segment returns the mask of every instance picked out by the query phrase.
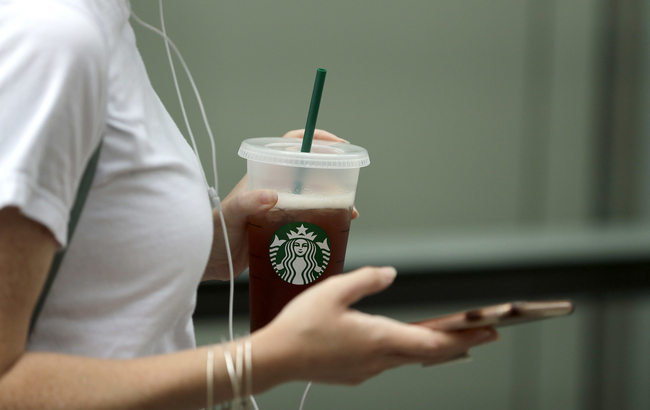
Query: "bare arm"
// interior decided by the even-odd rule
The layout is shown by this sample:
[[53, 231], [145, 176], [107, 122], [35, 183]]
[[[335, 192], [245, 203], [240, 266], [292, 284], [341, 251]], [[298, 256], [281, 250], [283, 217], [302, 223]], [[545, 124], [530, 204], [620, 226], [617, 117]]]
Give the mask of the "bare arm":
[[0, 374], [4, 373], [18, 360], [22, 353], [26, 342], [30, 317], [46, 277], [46, 273], [52, 260], [57, 244], [55, 239], [48, 229], [26, 217], [22, 216], [16, 208], [8, 207], [0, 210], [0, 330]]
[[[167, 355], [131, 360], [105, 360], [49, 353], [24, 352], [31, 314], [43, 284], [57, 244], [49, 230], [23, 215], [15, 208], [0, 209], [0, 330], [0, 409], [62, 408], [67, 410], [80, 409], [196, 409], [205, 406], [207, 348], [185, 351]], [[219, 346], [215, 353], [215, 402], [224, 401], [232, 397], [222, 352]], [[266, 375], [280, 383], [283, 379], [272, 370], [282, 368], [273, 361], [259, 357], [259, 386], [272, 384], [265, 381]], [[264, 363], [271, 367], [265, 370]]]
[[[0, 374], [0, 408], [9, 410], [52, 408], [70, 410], [139, 409], [159, 409], [182, 410], [203, 408], [206, 402], [206, 369], [207, 347], [169, 354], [129, 360], [98, 359], [51, 353], [24, 352], [30, 316], [57, 244], [48, 230], [11, 208], [5, 208], [0, 211]], [[294, 380], [308, 380], [327, 383], [357, 384], [387, 369], [410, 363], [432, 363], [445, 361], [479, 344], [495, 340], [498, 335], [491, 329], [480, 329], [457, 332], [441, 332], [351, 310], [349, 306], [364, 296], [381, 291], [392, 283], [396, 273], [390, 268], [365, 268], [355, 272], [332, 277], [309, 289], [292, 301], [273, 322], [252, 336], [253, 392], [260, 393], [282, 383]], [[215, 350], [214, 383], [214, 402], [223, 402], [233, 397], [222, 349], [218, 346]], [[233, 355], [235, 350], [231, 343], [228, 347]]]

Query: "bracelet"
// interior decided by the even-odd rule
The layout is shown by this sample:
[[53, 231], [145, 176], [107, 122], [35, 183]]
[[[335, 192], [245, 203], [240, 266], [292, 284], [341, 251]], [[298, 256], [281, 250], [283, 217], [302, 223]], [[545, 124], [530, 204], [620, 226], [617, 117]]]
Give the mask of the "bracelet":
[[213, 410], [213, 399], [214, 377], [214, 347], [213, 345], [208, 348], [207, 357], [207, 410]]
[[239, 340], [237, 340], [236, 345], [236, 367], [235, 367], [237, 379], [240, 386], [242, 385], [243, 365], [244, 358], [243, 351], [243, 343]]
[[248, 396], [251, 400], [253, 394], [252, 385], [252, 344], [250, 336], [245, 339], [245, 353], [246, 375], [246, 392]]
[[240, 396], [239, 385], [236, 372], [231, 353], [226, 344], [224, 340], [222, 343], [224, 355], [224, 358], [226, 363], [226, 367], [230, 378], [233, 391], [233, 401], [237, 400]]
[[243, 376], [244, 348], [244, 343], [238, 340], [236, 346], [236, 364], [235, 371], [239, 390], [242, 394], [235, 398], [235, 405], [238, 410], [243, 406], [243, 396], [245, 396], [245, 392], [243, 386]]
[[[222, 345], [226, 367], [233, 391], [233, 399], [216, 407], [220, 410], [246, 410], [257, 409], [252, 394], [252, 345], [250, 337], [235, 340], [236, 355], [234, 362], [226, 341], [222, 341]], [[207, 393], [207, 410], [213, 410], [214, 406], [213, 387], [214, 389], [214, 345], [208, 349], [207, 380], [208, 384]]]

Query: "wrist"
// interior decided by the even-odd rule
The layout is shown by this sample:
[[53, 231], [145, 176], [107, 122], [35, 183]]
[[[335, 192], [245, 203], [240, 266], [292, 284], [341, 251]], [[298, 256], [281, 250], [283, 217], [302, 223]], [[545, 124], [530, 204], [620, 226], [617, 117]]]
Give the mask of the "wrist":
[[276, 332], [272, 325], [270, 325], [256, 332], [252, 335], [253, 377], [253, 389], [256, 394], [261, 393], [281, 384], [297, 380], [298, 378], [298, 367], [295, 365], [300, 361], [295, 358], [295, 349], [291, 349], [289, 339]]

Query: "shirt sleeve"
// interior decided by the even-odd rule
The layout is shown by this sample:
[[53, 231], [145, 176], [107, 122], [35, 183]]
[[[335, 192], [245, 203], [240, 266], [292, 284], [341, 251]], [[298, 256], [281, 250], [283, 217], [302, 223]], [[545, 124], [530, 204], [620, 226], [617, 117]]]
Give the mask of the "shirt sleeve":
[[108, 74], [108, 48], [101, 29], [92, 18], [82, 12], [56, 2], [37, 2], [41, 7], [34, 7], [33, 2], [16, 1], [3, 8], [0, 14], [0, 209], [9, 206], [18, 207], [24, 214], [49, 228], [61, 246], [66, 246], [67, 224], [78, 186], [86, 165], [101, 137], [105, 121]]

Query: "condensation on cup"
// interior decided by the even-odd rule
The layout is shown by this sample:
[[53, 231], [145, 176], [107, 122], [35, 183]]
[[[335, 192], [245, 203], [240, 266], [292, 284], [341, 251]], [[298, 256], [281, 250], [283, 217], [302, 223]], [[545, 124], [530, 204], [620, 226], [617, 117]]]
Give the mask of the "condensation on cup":
[[344, 263], [352, 212], [360, 168], [369, 165], [369, 156], [365, 149], [351, 144], [314, 140], [309, 154], [300, 152], [302, 141], [288, 138], [257, 138], [244, 140], [238, 154], [247, 160], [248, 178], [248, 190], [272, 189], [278, 192], [278, 202], [274, 208], [265, 214], [249, 217], [248, 223], [250, 260], [249, 274], [251, 331], [255, 331], [269, 323], [291, 299], [309, 287], [333, 275], [342, 273]]

